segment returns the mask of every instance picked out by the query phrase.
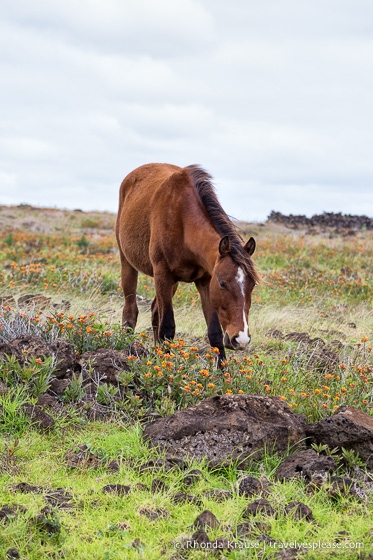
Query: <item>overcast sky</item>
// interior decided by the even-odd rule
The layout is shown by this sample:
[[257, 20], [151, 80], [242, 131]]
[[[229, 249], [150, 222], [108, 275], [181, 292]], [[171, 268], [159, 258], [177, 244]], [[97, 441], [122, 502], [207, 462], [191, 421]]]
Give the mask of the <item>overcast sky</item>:
[[373, 0], [174, 0], [2, 0], [0, 8], [0, 204], [28, 203], [40, 206], [116, 211], [119, 185], [124, 176], [139, 165], [151, 162], [167, 162], [182, 166], [198, 162], [213, 175], [219, 198], [228, 214], [241, 220], [265, 220], [271, 210], [310, 215], [327, 211], [373, 215]]

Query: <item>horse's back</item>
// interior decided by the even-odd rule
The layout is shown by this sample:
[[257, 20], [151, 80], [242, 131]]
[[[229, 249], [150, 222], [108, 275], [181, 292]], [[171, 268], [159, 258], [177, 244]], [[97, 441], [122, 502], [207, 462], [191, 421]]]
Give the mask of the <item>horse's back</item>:
[[[149, 275], [153, 275], [153, 269], [149, 253], [150, 241], [156, 237], [163, 235], [166, 224], [166, 214], [171, 211], [170, 204], [171, 192], [175, 192], [173, 181], [167, 182], [172, 175], [184, 177], [183, 168], [170, 164], [162, 164], [156, 163], [143, 165], [128, 174], [123, 181], [120, 188], [119, 207], [116, 228], [118, 243], [123, 256], [131, 263], [133, 267]], [[177, 209], [174, 204], [172, 208], [173, 218], [177, 221]]]
[[136, 199], [143, 197], [149, 198], [167, 179], [177, 171], [181, 171], [180, 167], [171, 164], [155, 163], [151, 163], [140, 166], [128, 174], [124, 179], [120, 188], [120, 204], [125, 202], [123, 201], [128, 198], [128, 203], [136, 202]]

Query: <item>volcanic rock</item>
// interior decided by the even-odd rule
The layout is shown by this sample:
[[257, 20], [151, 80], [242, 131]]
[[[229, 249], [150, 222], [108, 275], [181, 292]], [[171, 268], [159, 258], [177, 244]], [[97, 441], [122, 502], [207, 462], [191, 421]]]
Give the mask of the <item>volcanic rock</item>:
[[145, 438], [149, 440], [152, 446], [158, 446], [174, 457], [201, 459], [206, 458], [211, 466], [215, 466], [229, 464], [232, 460], [236, 460], [244, 468], [253, 458], [258, 459], [263, 455], [264, 449], [269, 447], [278, 452], [286, 452], [289, 445], [293, 445], [305, 439], [305, 420], [303, 416], [293, 412], [288, 405], [278, 397], [255, 396], [243, 394], [217, 396], [203, 401], [186, 409], [148, 424], [144, 431]]

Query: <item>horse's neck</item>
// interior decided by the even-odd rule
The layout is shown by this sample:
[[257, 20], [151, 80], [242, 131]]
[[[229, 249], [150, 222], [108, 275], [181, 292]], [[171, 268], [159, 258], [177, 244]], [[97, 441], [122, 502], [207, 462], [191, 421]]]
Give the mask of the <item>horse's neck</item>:
[[211, 276], [219, 254], [219, 247], [220, 237], [218, 233], [211, 228], [211, 231], [203, 231], [199, 230], [197, 235], [194, 236], [193, 247], [193, 251], [199, 263]]

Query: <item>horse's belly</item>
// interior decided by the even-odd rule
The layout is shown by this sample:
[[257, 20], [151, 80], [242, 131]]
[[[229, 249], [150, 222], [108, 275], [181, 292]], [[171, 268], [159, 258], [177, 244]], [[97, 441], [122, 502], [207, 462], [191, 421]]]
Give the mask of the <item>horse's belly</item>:
[[153, 276], [153, 267], [149, 255], [149, 242], [150, 234], [147, 227], [141, 227], [141, 219], [140, 215], [136, 220], [131, 220], [132, 216], [122, 215], [122, 224], [126, 225], [120, 229], [120, 247], [123, 254], [127, 261], [137, 270], [149, 276]]

